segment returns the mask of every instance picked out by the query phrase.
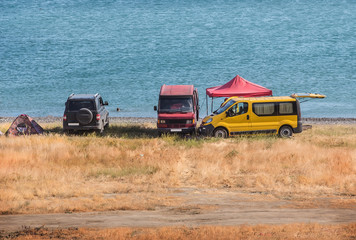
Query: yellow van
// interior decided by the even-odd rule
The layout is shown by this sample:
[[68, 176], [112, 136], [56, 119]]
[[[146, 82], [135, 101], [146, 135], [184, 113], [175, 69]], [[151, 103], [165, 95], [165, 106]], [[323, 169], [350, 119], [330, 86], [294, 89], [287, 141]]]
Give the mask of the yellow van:
[[261, 133], [276, 133], [283, 137], [290, 137], [294, 133], [298, 133], [302, 132], [302, 127], [300, 109], [300, 103], [296, 98], [287, 96], [281, 97], [258, 97], [252, 98], [232, 97], [225, 101], [222, 106], [210, 115], [204, 118], [201, 125], [198, 130], [202, 135], [213, 136], [223, 138], [240, 134]]

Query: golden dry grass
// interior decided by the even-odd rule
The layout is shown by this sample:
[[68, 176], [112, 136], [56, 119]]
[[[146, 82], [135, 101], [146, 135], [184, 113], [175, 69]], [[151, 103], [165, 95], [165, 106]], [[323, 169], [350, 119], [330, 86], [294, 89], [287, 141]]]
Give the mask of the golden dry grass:
[[[346, 206], [355, 206], [356, 184], [356, 125], [328, 126], [316, 126], [312, 129], [296, 135], [290, 139], [282, 139], [272, 136], [259, 136], [243, 137], [219, 140], [215, 139], [185, 139], [173, 136], [157, 138], [153, 125], [147, 124], [141, 127], [133, 125], [112, 125], [104, 136], [98, 136], [94, 134], [74, 135], [69, 136], [62, 134], [60, 124], [41, 124], [44, 128], [52, 131], [42, 136], [10, 137], [0, 137], [0, 210], [1, 214], [116, 210], [121, 209], [154, 209], [158, 206], [179, 205], [180, 199], [169, 197], [164, 194], [172, 188], [183, 187], [212, 188], [227, 188], [238, 191], [268, 194], [278, 199], [307, 200], [324, 196], [343, 196], [338, 204]], [[9, 124], [2, 124], [0, 130], [5, 132]]]
[[273, 239], [291, 239], [328, 240], [355, 239], [356, 233], [356, 224], [351, 224], [330, 225], [310, 224], [298, 224], [276, 225], [239, 226], [205, 226], [192, 228], [188, 227], [172, 227], [150, 228], [126, 228], [104, 229], [60, 229], [52, 230], [40, 228], [36, 229], [27, 229], [6, 235], [6, 238], [15, 239], [121, 239], [152, 240], [164, 239], [179, 240], [192, 239], [196, 240], [207, 239], [242, 239], [246, 240], [253, 239], [262, 239], [266, 240]]

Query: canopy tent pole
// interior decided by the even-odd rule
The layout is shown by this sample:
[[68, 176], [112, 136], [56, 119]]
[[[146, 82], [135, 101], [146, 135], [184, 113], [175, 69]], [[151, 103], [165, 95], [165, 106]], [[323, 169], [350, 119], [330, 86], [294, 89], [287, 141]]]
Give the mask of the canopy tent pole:
[[213, 97], [212, 97], [211, 110], [212, 113], [213, 111]]
[[208, 95], [206, 93], [206, 104], [207, 114], [208, 116]]

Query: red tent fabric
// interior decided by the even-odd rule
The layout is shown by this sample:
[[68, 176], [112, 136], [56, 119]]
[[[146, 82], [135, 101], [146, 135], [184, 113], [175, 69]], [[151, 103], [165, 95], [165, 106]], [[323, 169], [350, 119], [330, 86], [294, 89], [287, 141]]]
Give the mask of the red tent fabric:
[[234, 96], [249, 97], [264, 96], [268, 96], [272, 95], [272, 90], [266, 88], [256, 84], [250, 82], [237, 75], [237, 76], [230, 81], [223, 85], [209, 88], [206, 89], [206, 94], [210, 97], [230, 97]]

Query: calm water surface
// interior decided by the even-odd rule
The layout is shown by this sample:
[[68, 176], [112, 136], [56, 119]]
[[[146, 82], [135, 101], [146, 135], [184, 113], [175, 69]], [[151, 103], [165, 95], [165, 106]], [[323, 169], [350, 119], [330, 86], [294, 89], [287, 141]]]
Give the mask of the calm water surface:
[[[314, 92], [326, 94], [326, 99], [309, 101], [302, 104], [303, 117], [356, 117], [356, 1], [291, 1], [215, 1], [206, 0], [154, 1], [113, 1], [55, 0], [49, 1], [19, 0], [0, 0], [0, 116], [13, 116], [24, 113], [34, 116], [63, 115], [65, 99], [72, 93], [100, 93], [108, 101], [111, 116], [156, 116], [152, 106], [157, 105], [159, 89], [162, 84], [194, 84], [199, 90], [203, 109], [205, 109], [205, 88], [223, 84], [237, 75], [273, 90], [274, 95], [289, 95], [295, 92]], [[118, 113], [114, 110], [118, 107], [123, 110]]]

